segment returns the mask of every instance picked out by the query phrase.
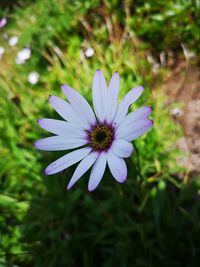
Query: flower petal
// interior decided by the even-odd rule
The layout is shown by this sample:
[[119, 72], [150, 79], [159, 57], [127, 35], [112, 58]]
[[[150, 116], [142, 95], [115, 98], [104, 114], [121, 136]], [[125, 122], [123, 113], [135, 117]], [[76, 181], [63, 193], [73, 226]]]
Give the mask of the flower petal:
[[69, 153], [62, 157], [58, 159], [49, 165], [45, 170], [45, 174], [48, 175], [54, 174], [59, 172], [67, 168], [81, 160], [85, 157], [90, 153], [92, 149], [89, 147], [84, 147], [86, 148], [81, 148], [70, 153]]
[[110, 83], [108, 87], [107, 100], [106, 115], [106, 119], [107, 123], [111, 123], [113, 120], [115, 116], [117, 110], [118, 98], [119, 91], [120, 85], [120, 81], [118, 72], [115, 72], [111, 79]]
[[119, 139], [115, 139], [113, 143], [111, 149], [116, 156], [124, 158], [129, 157], [133, 152], [133, 145], [125, 140]]
[[50, 102], [53, 107], [59, 115], [67, 121], [78, 127], [85, 129], [88, 129], [90, 125], [89, 124], [86, 120], [83, 120], [81, 116], [73, 109], [71, 105], [59, 97], [55, 96], [50, 96], [49, 99]]
[[62, 90], [65, 95], [75, 111], [80, 115], [82, 119], [87, 121], [91, 125], [97, 124], [96, 123], [96, 119], [94, 113], [92, 109], [88, 103], [83, 96], [80, 95], [77, 91], [70, 87], [66, 85], [62, 85]]
[[105, 152], [101, 152], [99, 155], [92, 168], [89, 180], [88, 189], [90, 191], [94, 191], [100, 182], [102, 178], [105, 171], [107, 159], [107, 154]]
[[133, 112], [129, 113], [124, 119], [123, 122], [118, 126], [121, 127], [125, 127], [129, 126], [135, 122], [135, 121], [144, 119], [148, 119], [150, 114], [151, 114], [152, 110], [152, 108], [150, 107], [145, 106], [143, 107], [142, 107]]
[[96, 115], [99, 121], [103, 123], [105, 121], [106, 117], [106, 112], [105, 105], [107, 97], [107, 90], [106, 81], [104, 76], [101, 70], [97, 70], [94, 76], [92, 87], [92, 90], [93, 104]]
[[38, 140], [34, 144], [36, 148], [40, 150], [51, 151], [59, 151], [63, 150], [76, 148], [87, 144], [89, 142], [85, 139], [81, 139], [72, 137], [71, 138], [67, 138], [64, 136], [53, 136]]
[[133, 124], [126, 127], [118, 127], [116, 130], [116, 138], [123, 139], [128, 140], [126, 141], [131, 141], [137, 138], [142, 135], [148, 130], [152, 127], [153, 123], [154, 122], [148, 119], [144, 119], [142, 120], [138, 120], [133, 123]]
[[141, 95], [143, 91], [144, 90], [142, 86], [137, 86], [127, 93], [119, 105], [117, 111], [116, 115], [114, 119], [114, 124], [118, 124], [123, 120], [127, 113], [129, 106], [135, 102]]
[[78, 128], [74, 126], [70, 123], [64, 121], [52, 119], [47, 118], [43, 118], [38, 120], [38, 124], [44, 129], [52, 133], [60, 135], [64, 135], [66, 138], [70, 136], [73, 136], [79, 138], [85, 138], [87, 137], [87, 133], [85, 131]]
[[92, 152], [81, 161], [77, 167], [67, 187], [68, 190], [71, 189], [71, 188], [81, 177], [93, 164], [97, 158], [99, 154], [98, 153], [94, 151], [95, 152]]
[[124, 159], [115, 155], [115, 154], [110, 150], [108, 154], [108, 165], [111, 172], [113, 176], [119, 183], [123, 183], [126, 180], [127, 176], [127, 167]]

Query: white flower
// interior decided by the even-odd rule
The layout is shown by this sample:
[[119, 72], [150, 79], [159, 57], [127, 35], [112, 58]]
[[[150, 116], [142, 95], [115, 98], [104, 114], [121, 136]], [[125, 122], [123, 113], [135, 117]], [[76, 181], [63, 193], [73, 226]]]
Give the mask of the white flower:
[[6, 25], [7, 21], [7, 19], [6, 18], [2, 18], [0, 21], [0, 28], [2, 28]]
[[18, 36], [14, 36], [10, 38], [8, 42], [9, 46], [15, 46], [18, 42]]
[[26, 60], [28, 60], [30, 58], [31, 54], [31, 49], [29, 48], [26, 48], [22, 49], [22, 50], [18, 52], [16, 60], [17, 65], [18, 64], [24, 64]]
[[97, 187], [101, 180], [108, 164], [111, 173], [116, 180], [121, 183], [125, 181], [127, 177], [127, 167], [124, 159], [130, 156], [133, 151], [133, 146], [131, 142], [143, 134], [152, 127], [153, 123], [149, 118], [152, 109], [149, 107], [142, 107], [127, 115], [129, 107], [139, 98], [143, 91], [143, 87], [139, 86], [129, 91], [118, 106], [118, 98], [120, 82], [119, 81], [119, 74], [115, 72], [107, 89], [106, 81], [102, 72], [97, 70], [94, 77], [92, 88], [94, 112], [86, 100], [74, 89], [66, 85], [62, 85], [63, 92], [67, 98], [67, 102], [56, 96], [50, 96], [49, 100], [52, 106], [65, 121], [46, 118], [40, 119], [38, 122], [41, 127], [55, 135], [35, 142], [35, 147], [41, 150], [54, 151], [73, 149], [77, 149], [59, 158], [45, 169], [45, 173], [49, 175], [57, 173], [80, 161], [66, 189], [70, 189], [92, 165], [88, 188], [90, 192]]
[[85, 52], [85, 56], [88, 57], [92, 57], [94, 54], [94, 49], [90, 47], [91, 48], [88, 48]]
[[39, 78], [39, 74], [36, 72], [32, 72], [28, 75], [28, 79], [29, 83], [33, 84], [34, 85], [38, 83]]
[[5, 50], [4, 47], [0, 47], [0, 58], [1, 60], [3, 53], [4, 55]]

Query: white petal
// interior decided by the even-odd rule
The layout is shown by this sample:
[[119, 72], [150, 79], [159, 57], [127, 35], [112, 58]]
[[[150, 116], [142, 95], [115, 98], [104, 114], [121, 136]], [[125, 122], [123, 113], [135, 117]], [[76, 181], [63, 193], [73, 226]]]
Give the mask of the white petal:
[[105, 171], [107, 159], [107, 154], [105, 152], [101, 152], [101, 154], [99, 155], [92, 168], [89, 180], [88, 189], [90, 191], [94, 191], [100, 182], [102, 178]]
[[134, 123], [135, 121], [144, 119], [148, 119], [148, 118], [152, 111], [152, 109], [153, 108], [149, 107], [143, 106], [145, 107], [142, 107], [133, 112], [129, 113], [124, 119], [119, 126], [120, 128], [122, 127], [126, 127]]
[[74, 126], [70, 123], [64, 121], [52, 119], [47, 118], [43, 118], [38, 120], [38, 124], [44, 129], [52, 133], [59, 135], [64, 135], [67, 139], [67, 137], [72, 136], [79, 138], [87, 138], [87, 134], [85, 131], [78, 128]]
[[93, 164], [97, 158], [99, 154], [100, 153], [95, 152], [92, 152], [81, 161], [77, 167], [67, 187], [67, 189], [70, 189], [81, 177]]
[[124, 159], [117, 156], [110, 150], [108, 154], [108, 165], [113, 176], [118, 182], [122, 183], [126, 180], [127, 176], [127, 167]]
[[89, 142], [85, 139], [80, 139], [72, 137], [71, 138], [67, 138], [63, 136], [51, 136], [53, 137], [48, 137], [43, 139], [37, 140], [34, 145], [37, 149], [49, 151], [59, 151], [63, 150], [76, 148], [87, 144]]
[[127, 93], [119, 105], [117, 111], [116, 115], [114, 119], [114, 124], [118, 124], [123, 120], [127, 113], [129, 106], [135, 102], [141, 95], [143, 91], [143, 87], [141, 86], [137, 86]]
[[106, 118], [106, 111], [105, 107], [107, 96], [107, 90], [106, 81], [104, 76], [101, 70], [97, 70], [94, 76], [92, 87], [92, 91], [93, 103], [94, 109], [98, 119], [100, 122], [104, 122]]
[[70, 87], [66, 85], [62, 85], [61, 89], [62, 87], [63, 92], [72, 106], [75, 111], [80, 115], [82, 119], [87, 121], [91, 125], [97, 124], [96, 123], [96, 119], [93, 111], [88, 103], [85, 99], [85, 98], [80, 95], [77, 91]]
[[77, 113], [75, 111], [70, 104], [65, 101], [59, 97], [55, 96], [50, 96], [49, 99], [50, 102], [53, 107], [59, 115], [67, 121], [78, 127], [85, 129], [88, 129], [90, 125], [89, 124], [86, 120], [83, 120], [81, 116]]
[[113, 120], [115, 116], [117, 110], [118, 98], [119, 91], [120, 85], [120, 81], [118, 72], [115, 72], [111, 79], [110, 83], [108, 87], [106, 111], [107, 112], [106, 117], [106, 119], [107, 123], [111, 123]]
[[144, 120], [139, 120], [134, 122], [133, 124], [126, 127], [118, 127], [116, 130], [116, 138], [123, 139], [128, 140], [126, 141], [131, 141], [137, 138], [142, 135], [149, 129], [152, 127], [153, 123], [151, 120], [147, 119], [142, 119]]
[[119, 139], [115, 139], [113, 143], [111, 149], [116, 156], [125, 158], [130, 156], [133, 152], [133, 145], [125, 140]]
[[45, 174], [48, 175], [54, 174], [59, 172], [78, 162], [88, 155], [91, 151], [92, 149], [88, 147], [84, 148], [82, 148], [74, 151], [70, 153], [69, 153], [55, 161], [48, 166], [45, 170]]

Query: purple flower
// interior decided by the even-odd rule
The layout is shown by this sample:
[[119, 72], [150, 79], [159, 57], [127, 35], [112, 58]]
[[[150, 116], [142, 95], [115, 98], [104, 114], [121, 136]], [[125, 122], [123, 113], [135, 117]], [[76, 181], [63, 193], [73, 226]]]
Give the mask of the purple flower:
[[133, 151], [133, 146], [131, 142], [143, 134], [152, 127], [153, 123], [149, 118], [152, 109], [149, 107], [142, 107], [127, 115], [128, 109], [141, 95], [144, 87], [138, 86], [127, 93], [118, 106], [118, 97], [120, 84], [118, 72], [115, 72], [107, 89], [106, 81], [102, 72], [98, 69], [94, 76], [92, 87], [93, 103], [95, 114], [88, 103], [77, 91], [66, 85], [62, 85], [62, 90], [67, 98], [67, 102], [56, 96], [50, 96], [49, 100], [52, 106], [65, 121], [45, 118], [38, 121], [39, 125], [44, 129], [54, 134], [53, 136], [36, 141], [35, 147], [41, 150], [54, 151], [70, 149], [76, 149], [53, 162], [45, 169], [45, 173], [49, 175], [57, 173], [80, 161], [66, 189], [70, 189], [85, 172], [92, 166], [88, 187], [88, 191], [93, 191], [99, 184], [104, 174], [107, 163], [113, 176], [118, 182], [123, 183], [127, 177], [127, 167], [124, 159], [130, 156]]
[[7, 21], [7, 19], [6, 18], [2, 18], [0, 21], [0, 28], [2, 28], [6, 25]]

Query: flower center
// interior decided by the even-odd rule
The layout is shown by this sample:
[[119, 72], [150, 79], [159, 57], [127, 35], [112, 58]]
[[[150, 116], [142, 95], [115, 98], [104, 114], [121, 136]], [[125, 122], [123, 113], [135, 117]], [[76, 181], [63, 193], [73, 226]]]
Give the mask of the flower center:
[[94, 127], [89, 134], [90, 145], [91, 145], [94, 150], [98, 150], [100, 151], [108, 149], [112, 143], [112, 142], [114, 138], [114, 132], [113, 128], [109, 126], [106, 124], [99, 124]]

